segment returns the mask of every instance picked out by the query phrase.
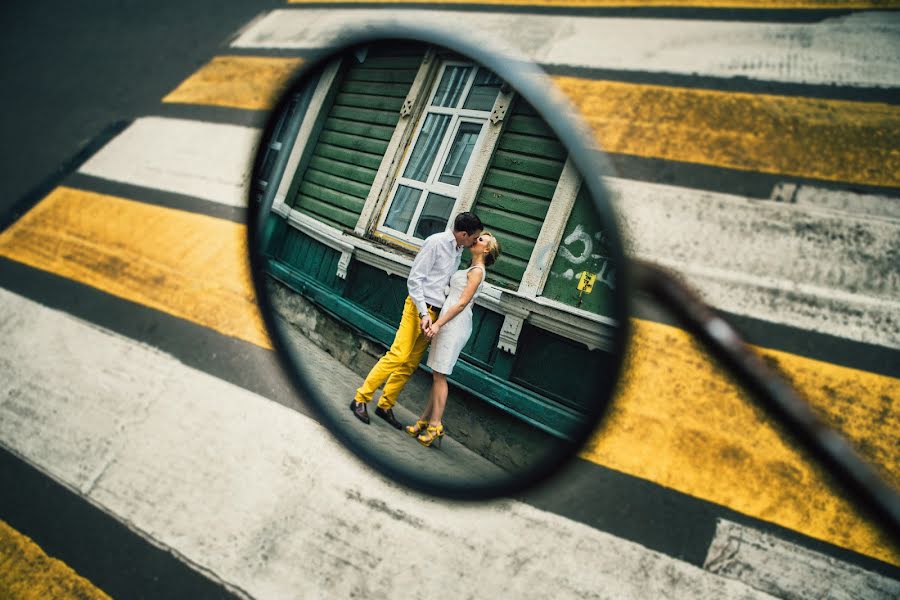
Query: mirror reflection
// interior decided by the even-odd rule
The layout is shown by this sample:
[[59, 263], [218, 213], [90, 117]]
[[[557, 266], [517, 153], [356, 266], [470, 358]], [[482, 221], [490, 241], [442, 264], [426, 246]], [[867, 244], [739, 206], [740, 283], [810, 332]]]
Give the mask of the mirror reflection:
[[616, 269], [600, 217], [566, 149], [538, 113], [497, 74], [463, 56], [428, 44], [391, 42], [358, 47], [334, 57], [291, 90], [261, 147], [253, 195], [266, 227], [260, 241], [267, 265], [265, 292], [275, 310], [278, 331], [316, 395], [310, 399], [325, 417], [323, 423], [410, 479], [470, 483], [500, 482], [581, 442], [602, 411], [615, 369], [614, 352]]

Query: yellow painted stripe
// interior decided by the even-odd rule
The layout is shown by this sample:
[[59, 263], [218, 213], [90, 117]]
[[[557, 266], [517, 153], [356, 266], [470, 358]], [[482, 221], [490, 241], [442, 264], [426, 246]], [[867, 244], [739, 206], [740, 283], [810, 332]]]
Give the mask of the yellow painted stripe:
[[0, 598], [9, 599], [32, 600], [56, 599], [91, 600], [109, 600], [109, 596], [79, 575], [64, 563], [45, 554], [42, 549], [30, 539], [0, 520]]
[[900, 130], [900, 105], [728, 92], [593, 80], [569, 77], [555, 77], [555, 81], [585, 116], [602, 148], [611, 152], [745, 170], [889, 187], [900, 187], [900, 146], [896, 143]]
[[172, 209], [158, 207], [106, 195], [59, 187], [0, 236], [0, 255], [24, 264], [71, 279], [133, 302], [154, 308], [243, 340], [268, 348], [270, 344], [256, 306], [249, 277], [244, 226], [228, 221]]
[[[900, 132], [900, 107], [886, 104], [716, 91], [556, 76], [555, 81], [586, 117], [602, 148], [610, 152], [742, 170], [889, 187], [900, 187], [900, 152], [896, 140]], [[257, 109], [269, 108], [296, 64], [280, 62], [277, 67], [261, 68], [254, 73], [254, 61], [290, 60], [253, 57], [219, 57], [186, 80], [165, 100]]]
[[[627, 372], [609, 421], [583, 451], [586, 459], [884, 561], [900, 566], [900, 557], [870, 525], [829, 487], [825, 476], [786, 443], [768, 419], [713, 368], [684, 332], [668, 326], [637, 320]], [[203, 216], [61, 187], [0, 236], [0, 255], [58, 274], [268, 348], [247, 275], [243, 227]], [[894, 483], [900, 482], [900, 426], [893, 400], [900, 397], [900, 380], [766, 349], [765, 355], [778, 363], [828, 420], [839, 425], [871, 461], [881, 464]]]
[[268, 109], [276, 104], [278, 92], [283, 88], [302, 61], [298, 58], [290, 58], [247, 56], [218, 56], [195, 72], [164, 98], [163, 102], [222, 106], [255, 110]]
[[[581, 453], [585, 459], [778, 525], [899, 566], [900, 553], [828, 483], [828, 477], [789, 444], [752, 400], [729, 381], [683, 330], [655, 323], [633, 319], [634, 334], [623, 381], [608, 419]], [[883, 474], [894, 486], [900, 485], [900, 421], [894, 401], [900, 397], [900, 380], [763, 348], [763, 355], [789, 376], [822, 417], [843, 432], [870, 462], [881, 465]]]
[[[894, 8], [900, 6], [896, 0], [718, 0], [440, 0], [432, 2], [428, 0], [325, 0], [326, 4], [342, 5], [347, 4], [420, 4], [425, 3], [437, 5], [481, 5], [591, 8], [639, 7], [643, 6], [662, 7], [733, 8], [764, 9], [874, 9]], [[321, 0], [287, 0], [291, 4], [322, 4]]]

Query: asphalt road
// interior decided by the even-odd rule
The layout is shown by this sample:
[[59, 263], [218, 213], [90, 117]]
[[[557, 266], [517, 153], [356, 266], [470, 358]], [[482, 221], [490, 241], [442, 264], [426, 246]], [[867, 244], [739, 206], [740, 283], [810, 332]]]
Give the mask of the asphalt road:
[[[0, 133], [7, 142], [0, 147], [4, 176], [0, 182], [0, 225], [6, 226], [42, 199], [71, 172], [133, 120], [154, 115], [173, 116], [178, 107], [161, 107], [160, 99], [226, 48], [232, 37], [254, 17], [283, 3], [241, 1], [143, 4], [105, 0], [85, 7], [63, 2], [5, 3], [0, 10], [4, 33], [0, 41], [0, 87], [3, 91]], [[600, 464], [598, 459], [578, 461], [552, 485], [536, 490], [522, 499], [527, 506], [598, 532], [607, 532], [693, 567], [702, 567], [719, 521], [723, 519], [765, 532], [848, 563], [896, 578], [896, 567], [734, 508], [725, 501], [689, 493]], [[156, 551], [138, 534], [14, 456], [4, 453], [0, 471], [3, 493], [0, 516], [114, 596], [167, 595], [194, 589], [199, 597], [229, 593], [217, 583], [206, 580], [170, 553]], [[191, 368], [308, 415], [280, 374], [270, 350], [219, 332], [199, 321], [118, 297], [96, 285], [1, 258], [0, 285], [7, 290], [169, 355]], [[770, 348], [889, 377], [896, 377], [896, 351], [883, 344], [842, 337], [841, 332], [811, 332], [812, 327], [775, 323], [746, 311], [739, 301], [730, 308], [754, 341], [766, 340]], [[624, 152], [616, 158], [623, 177], [710, 191], [764, 197], [779, 176], [679, 162], [629, 157]], [[137, 200], [153, 206], [176, 206], [225, 221], [242, 221], [242, 211], [190, 198], [79, 175], [72, 181], [93, 190]], [[853, 98], [857, 91], [840, 86], [756, 83], [737, 77], [721, 88], [837, 99]], [[226, 113], [207, 107], [189, 107], [201, 117], [228, 122], [258, 120], [258, 114]], [[686, 199], [683, 220], [705, 212], [710, 197], [725, 206], [731, 199], [701, 195], [700, 202]], [[712, 85], [717, 79], [673, 75], [650, 83]], [[880, 103], [890, 100], [890, 93], [870, 87], [857, 93], [862, 99]], [[581, 67], [558, 72], [598, 78], [609, 76], [612, 72]], [[743, 14], [749, 19], [778, 21], [766, 11]], [[882, 185], [861, 188], [875, 194], [896, 193]], [[782, 19], [787, 22], [816, 20], [796, 12]], [[622, 78], [639, 81], [647, 76], [631, 71]], [[727, 232], [727, 217], [710, 227]], [[880, 221], [871, 231], [894, 231]], [[653, 214], [637, 226], [654, 227]], [[726, 288], [722, 297], [734, 298], [733, 288]], [[747, 220], [759, 218], [749, 207]], [[710, 396], [725, 392], [713, 386]], [[844, 14], [831, 11], [816, 18]], [[698, 10], [684, 12], [697, 19]]]
[[281, 4], [270, 0], [256, 1], [239, 0], [182, 2], [167, 0], [150, 4], [136, 0], [101, 0], [87, 4], [39, 0], [35, 2], [8, 2], [0, 6], [0, 65], [0, 86], [4, 91], [0, 128], [5, 141], [0, 150], [5, 175], [0, 182], [0, 215], [7, 215], [21, 202], [37, 201], [31, 193], [45, 190], [45, 184], [60, 173], [81, 150], [112, 124], [157, 110], [159, 99], [179, 84], [185, 74], [197, 69], [244, 23], [264, 11]]
[[[148, 3], [137, 0], [102, 0], [85, 4], [40, 0], [0, 5], [0, 89], [4, 90], [0, 113], [0, 160], [4, 166], [0, 186], [0, 222], [5, 226], [26, 211], [116, 129], [116, 124], [156, 110], [161, 97], [202, 64], [244, 23], [280, 2], [239, 0], [182, 2], [170, 0]], [[225, 597], [231, 594], [167, 552], [154, 547], [119, 522], [4, 450], [0, 459], [0, 477], [3, 499], [0, 517], [39, 542], [46, 553], [61, 558], [114, 597]], [[133, 309], [114, 316], [89, 298], [82, 303], [121, 322], [136, 322]], [[158, 316], [153, 314], [139, 327], [144, 331], [159, 329]], [[213, 353], [228, 354], [228, 342], [220, 338]], [[195, 349], [187, 353], [209, 356]], [[53, 286], [37, 285], [46, 292]]]

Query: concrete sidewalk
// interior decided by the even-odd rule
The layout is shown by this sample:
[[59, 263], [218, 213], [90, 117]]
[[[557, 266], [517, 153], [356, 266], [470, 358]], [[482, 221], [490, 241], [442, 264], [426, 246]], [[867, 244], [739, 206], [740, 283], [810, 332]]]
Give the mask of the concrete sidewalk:
[[[423, 475], [466, 481], [478, 481], [498, 479], [506, 475], [505, 471], [452, 438], [452, 426], [445, 425], [447, 431], [439, 448], [425, 448], [403, 430], [397, 430], [375, 415], [378, 393], [368, 407], [371, 423], [367, 426], [358, 420], [349, 409], [349, 401], [354, 398], [356, 389], [362, 384], [363, 378], [322, 349], [283, 319], [279, 318], [280, 325], [303, 362], [297, 369], [302, 373], [308, 373], [311, 384], [318, 389], [324, 404], [320, 408], [339, 421], [345, 432], [363, 442], [371, 452], [395, 463], [397, 468], [419, 478]], [[419, 416], [398, 403], [394, 408], [396, 418], [405, 425], [414, 423]]]

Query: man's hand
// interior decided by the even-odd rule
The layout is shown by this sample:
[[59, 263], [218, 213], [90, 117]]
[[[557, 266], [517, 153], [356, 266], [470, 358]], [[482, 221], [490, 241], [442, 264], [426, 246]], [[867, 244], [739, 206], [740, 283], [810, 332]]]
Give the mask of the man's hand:
[[432, 320], [430, 314], [425, 313], [421, 318], [420, 326], [423, 332], [427, 337], [427, 333], [432, 324]]

